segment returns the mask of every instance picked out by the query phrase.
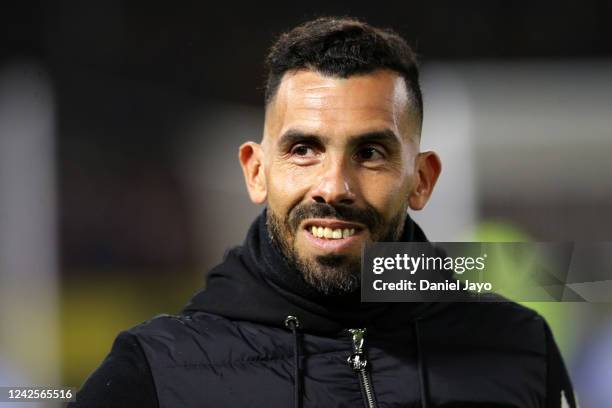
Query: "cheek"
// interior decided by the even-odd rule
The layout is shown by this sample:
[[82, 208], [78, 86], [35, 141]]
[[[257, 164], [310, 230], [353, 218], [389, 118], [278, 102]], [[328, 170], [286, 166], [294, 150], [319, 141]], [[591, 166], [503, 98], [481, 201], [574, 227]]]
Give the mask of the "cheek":
[[411, 181], [410, 177], [395, 177], [382, 180], [372, 180], [368, 181], [363, 190], [364, 200], [373, 207], [388, 220], [397, 214], [406, 204], [409, 196]]
[[276, 167], [272, 167], [266, 175], [266, 179], [268, 194], [268, 205], [279, 214], [288, 214], [291, 209], [301, 202], [302, 202], [309, 188], [309, 176], [303, 171], [298, 171], [294, 168], [285, 168], [288, 166], [280, 166]]

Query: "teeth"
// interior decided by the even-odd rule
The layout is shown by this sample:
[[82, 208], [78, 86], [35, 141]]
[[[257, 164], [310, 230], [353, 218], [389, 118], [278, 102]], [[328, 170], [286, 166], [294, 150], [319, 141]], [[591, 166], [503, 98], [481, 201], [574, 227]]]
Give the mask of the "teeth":
[[341, 229], [332, 229], [328, 227], [322, 227], [312, 226], [310, 232], [315, 236], [320, 238], [333, 239], [340, 239], [349, 237], [355, 234], [355, 228], [347, 229], [349, 228]]
[[332, 238], [333, 233], [331, 228], [326, 227], [324, 230], [324, 237], [330, 239], [328, 238]]

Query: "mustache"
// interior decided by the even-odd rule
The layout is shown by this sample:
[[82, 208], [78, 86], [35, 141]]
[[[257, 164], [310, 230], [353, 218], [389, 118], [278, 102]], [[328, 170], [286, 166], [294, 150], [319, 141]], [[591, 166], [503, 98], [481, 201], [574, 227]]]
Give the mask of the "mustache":
[[363, 209], [341, 204], [335, 205], [324, 203], [307, 203], [298, 205], [290, 212], [288, 221], [289, 225], [294, 233], [298, 229], [300, 224], [306, 219], [311, 218], [334, 218], [342, 221], [358, 223], [365, 225], [371, 232], [384, 225], [384, 219], [374, 208], [369, 206]]

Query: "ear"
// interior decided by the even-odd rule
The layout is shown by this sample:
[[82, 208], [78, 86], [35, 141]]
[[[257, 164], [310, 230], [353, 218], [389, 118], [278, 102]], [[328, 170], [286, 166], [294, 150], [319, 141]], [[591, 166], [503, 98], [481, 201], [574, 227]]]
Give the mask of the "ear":
[[437, 180], [441, 172], [441, 160], [435, 152], [427, 151], [418, 154], [415, 161], [415, 183], [409, 197], [409, 205], [412, 210], [420, 210], [424, 208], [432, 193]]
[[257, 204], [261, 204], [266, 201], [267, 193], [265, 179], [265, 175], [263, 171], [263, 154], [261, 145], [254, 142], [246, 142], [239, 147], [239, 159], [243, 172], [247, 188], [251, 201]]

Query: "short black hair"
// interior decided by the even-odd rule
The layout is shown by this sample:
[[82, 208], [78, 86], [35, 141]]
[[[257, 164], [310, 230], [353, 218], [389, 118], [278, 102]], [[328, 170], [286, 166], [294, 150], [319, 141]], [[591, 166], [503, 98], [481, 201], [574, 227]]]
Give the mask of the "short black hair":
[[422, 95], [419, 83], [419, 74], [416, 55], [406, 41], [397, 33], [389, 29], [377, 28], [352, 17], [321, 17], [302, 24], [281, 35], [270, 49], [265, 61], [267, 76], [265, 87], [265, 101], [266, 105], [272, 100], [277, 91], [284, 74], [289, 71], [303, 69], [310, 69], [326, 75], [344, 78], [359, 74], [367, 74], [380, 69], [389, 69], [397, 72], [404, 78], [408, 91], [410, 92], [421, 122], [423, 115]]

